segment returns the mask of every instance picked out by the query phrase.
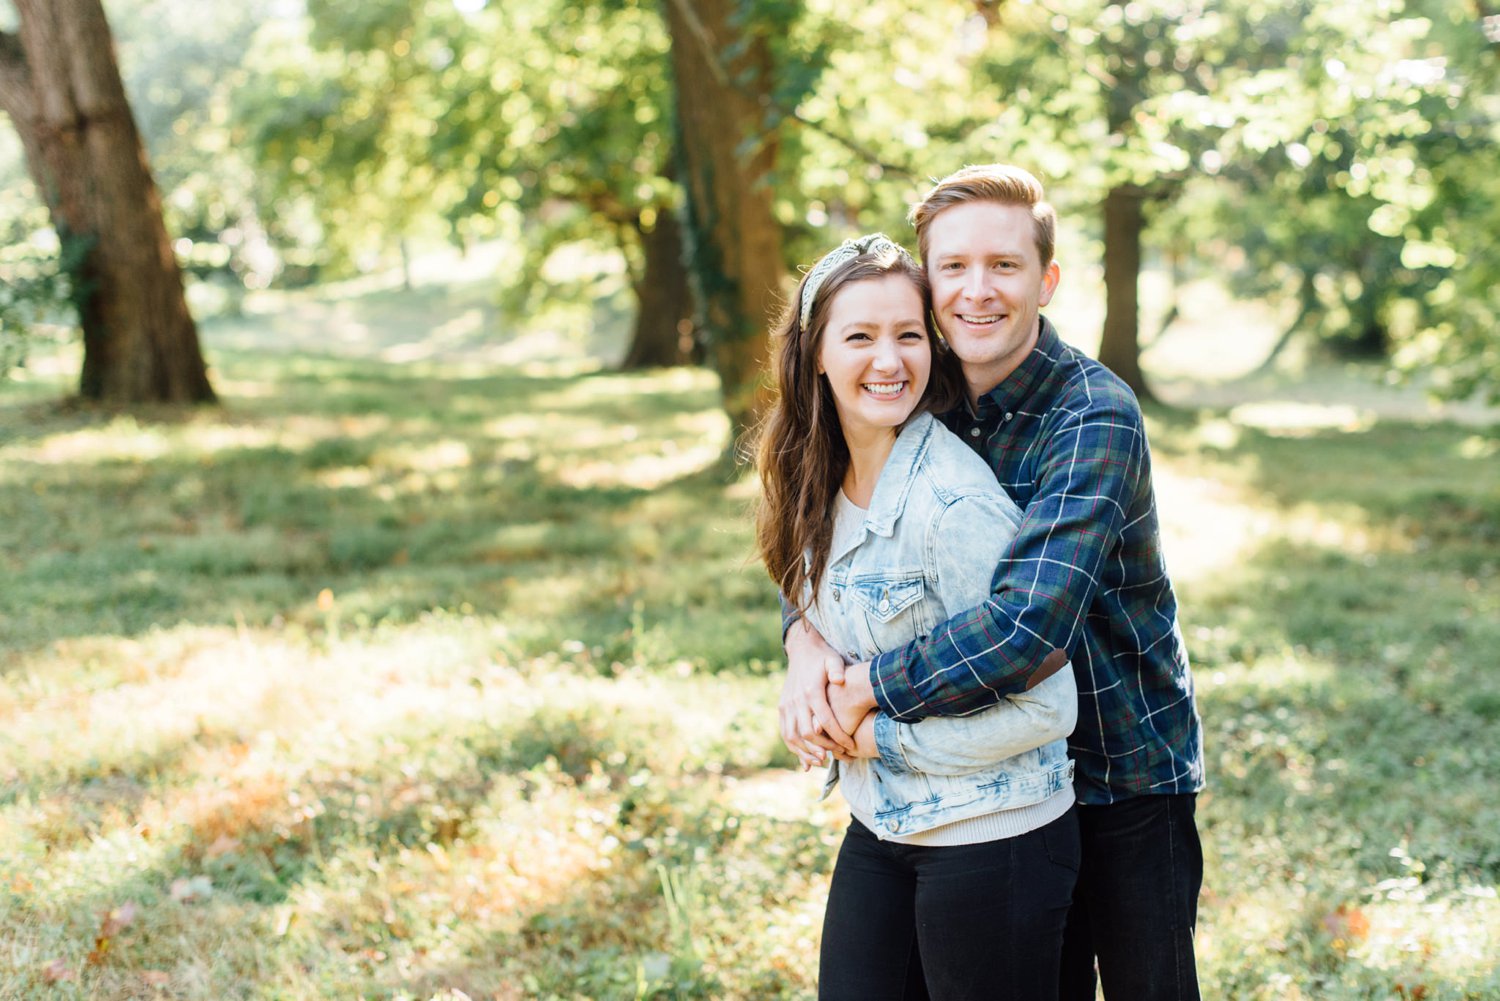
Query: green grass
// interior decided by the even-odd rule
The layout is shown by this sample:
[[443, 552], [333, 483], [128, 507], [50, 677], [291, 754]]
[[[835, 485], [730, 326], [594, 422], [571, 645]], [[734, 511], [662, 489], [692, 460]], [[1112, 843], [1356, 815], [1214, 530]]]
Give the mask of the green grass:
[[[711, 472], [727, 433], [710, 376], [686, 369], [625, 377], [571, 362], [524, 366], [290, 353], [230, 337], [214, 353], [221, 408], [128, 415], [53, 406], [45, 378], [0, 388], [0, 998], [472, 998], [811, 997], [823, 898], [843, 818], [781, 749], [773, 730], [779, 666], [774, 595], [749, 555], [749, 481], [725, 486]], [[1487, 998], [1498, 995], [1500, 826], [1491, 778], [1500, 770], [1500, 688], [1489, 660], [1500, 645], [1500, 466], [1493, 429], [1374, 421], [1348, 429], [1259, 420], [1213, 409], [1149, 414], [1168, 539], [1207, 732], [1210, 785], [1199, 806], [1208, 865], [1199, 941], [1205, 997], [1259, 999]]]

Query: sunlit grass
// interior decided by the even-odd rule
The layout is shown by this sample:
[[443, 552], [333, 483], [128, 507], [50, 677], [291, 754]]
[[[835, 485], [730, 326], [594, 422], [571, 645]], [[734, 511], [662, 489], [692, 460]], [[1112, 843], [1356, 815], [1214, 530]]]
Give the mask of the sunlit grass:
[[[0, 388], [0, 998], [470, 998], [811, 997], [827, 878], [843, 820], [837, 802], [817, 803], [818, 777], [797, 773], [773, 734], [778, 665], [776, 601], [750, 554], [751, 477], [726, 485], [711, 471], [729, 434], [710, 375], [691, 369], [623, 376], [559, 356], [505, 368], [485, 361], [469, 319], [438, 331], [469, 346], [397, 365], [370, 359], [404, 344], [380, 319], [436, 309], [439, 296], [376, 288], [346, 311], [369, 330], [330, 354], [266, 350], [272, 313], [242, 321], [213, 352], [221, 407], [130, 416], [45, 405], [45, 378]], [[1205, 721], [1210, 785], [1198, 808], [1208, 862], [1199, 941], [1206, 996], [1239, 999], [1483, 998], [1500, 993], [1491, 957], [1500, 951], [1500, 819], [1490, 785], [1500, 766], [1500, 688], [1489, 660], [1500, 644], [1500, 473], [1490, 430], [1339, 417], [1323, 410], [1240, 410], [1150, 411], [1165, 534]], [[310, 299], [286, 321], [311, 328], [339, 304]]]

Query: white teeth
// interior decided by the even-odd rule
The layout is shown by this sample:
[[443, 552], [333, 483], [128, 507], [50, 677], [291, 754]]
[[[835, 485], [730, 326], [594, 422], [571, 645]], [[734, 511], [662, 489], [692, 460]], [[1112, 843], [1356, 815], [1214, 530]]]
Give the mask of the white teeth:
[[975, 316], [959, 314], [959, 318], [967, 323], [982, 324], [992, 323], [1001, 319], [1002, 314], [994, 314], [986, 316]]
[[895, 383], [870, 383], [862, 384], [862, 388], [871, 393], [877, 395], [888, 395], [893, 396], [899, 394], [905, 386], [905, 382], [897, 382]]

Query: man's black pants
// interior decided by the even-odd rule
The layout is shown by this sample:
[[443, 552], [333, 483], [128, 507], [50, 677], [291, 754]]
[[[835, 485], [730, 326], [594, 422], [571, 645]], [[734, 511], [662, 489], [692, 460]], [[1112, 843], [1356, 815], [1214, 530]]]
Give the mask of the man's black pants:
[[1059, 998], [1063, 1001], [1095, 1001], [1096, 973], [1108, 1001], [1199, 1001], [1193, 938], [1204, 862], [1195, 822], [1195, 794], [1140, 796], [1104, 806], [1077, 806], [1081, 844], [1081, 866], [1064, 935]]

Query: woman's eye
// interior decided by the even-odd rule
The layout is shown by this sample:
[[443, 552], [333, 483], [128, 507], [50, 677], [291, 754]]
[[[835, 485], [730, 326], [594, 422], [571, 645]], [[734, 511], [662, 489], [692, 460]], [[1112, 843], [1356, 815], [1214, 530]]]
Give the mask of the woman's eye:
[[913, 330], [904, 332], [900, 335], [903, 340], [925, 340], [925, 332]]

